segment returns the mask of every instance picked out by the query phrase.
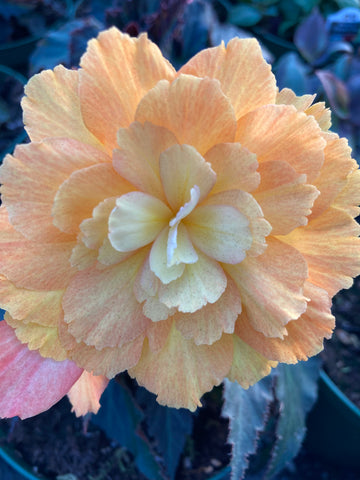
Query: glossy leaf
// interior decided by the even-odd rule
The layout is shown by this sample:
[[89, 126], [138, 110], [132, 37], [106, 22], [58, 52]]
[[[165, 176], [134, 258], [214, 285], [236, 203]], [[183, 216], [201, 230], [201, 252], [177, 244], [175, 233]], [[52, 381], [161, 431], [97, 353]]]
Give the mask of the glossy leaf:
[[239, 480], [243, 478], [249, 462], [248, 457], [256, 452], [257, 444], [259, 433], [264, 430], [268, 412], [268, 407], [272, 399], [271, 393], [271, 385], [272, 381], [271, 377], [266, 377], [256, 384], [247, 390], [243, 389], [237, 382], [231, 382], [225, 378], [224, 385], [224, 404], [222, 412], [222, 416], [229, 419], [229, 432], [228, 443], [232, 444], [231, 477], [234, 479]]
[[307, 76], [308, 74], [308, 68], [296, 53], [288, 52], [281, 57], [277, 63], [275, 69], [275, 74], [277, 79], [277, 83], [280, 90], [283, 88], [290, 88], [298, 95], [309, 93]]

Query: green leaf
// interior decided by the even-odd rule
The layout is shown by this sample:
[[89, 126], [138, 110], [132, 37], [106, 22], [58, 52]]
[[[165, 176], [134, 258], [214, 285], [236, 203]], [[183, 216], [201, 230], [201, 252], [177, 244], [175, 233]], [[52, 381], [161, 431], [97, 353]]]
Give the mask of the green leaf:
[[272, 379], [268, 376], [247, 390], [243, 389], [238, 383], [225, 379], [224, 384], [224, 404], [222, 412], [222, 416], [229, 419], [229, 432], [228, 443], [232, 445], [232, 458], [230, 463], [232, 479], [240, 480], [244, 475], [245, 471], [248, 466], [248, 456], [256, 452], [257, 440], [260, 431], [263, 431], [266, 423], [268, 411], [268, 407], [272, 399], [271, 390]]
[[145, 420], [149, 433], [154, 439], [157, 446], [157, 449], [164, 459], [166, 468], [169, 474], [171, 479], [174, 479], [176, 471], [186, 440], [187, 436], [191, 434], [193, 425], [193, 416], [190, 411], [183, 409], [177, 409], [159, 405], [156, 401], [156, 397], [143, 388], [139, 388], [137, 394], [137, 398], [146, 413]]
[[307, 82], [308, 68], [296, 53], [290, 52], [283, 55], [278, 61], [274, 68], [278, 86], [280, 90], [285, 87], [293, 90], [298, 95], [302, 95], [309, 92]]
[[317, 6], [320, 2], [320, 0], [294, 0], [294, 3], [298, 5], [305, 13], [310, 13], [316, 5]]
[[122, 446], [126, 447], [133, 455], [138, 469], [150, 480], [164, 480], [160, 472], [160, 468], [156, 461], [149, 445], [146, 441], [143, 435], [139, 436], [140, 430], [140, 422], [144, 419], [144, 414], [134, 402], [134, 400], [127, 390], [114, 380], [112, 380], [104, 392], [101, 398], [101, 407], [97, 415], [91, 416], [91, 421], [104, 430], [108, 437], [115, 440]]
[[238, 26], [252, 26], [258, 23], [262, 19], [262, 15], [255, 7], [248, 5], [235, 5], [229, 12], [228, 20], [232, 23]]
[[279, 417], [276, 430], [277, 439], [273, 448], [272, 457], [265, 479], [272, 479], [292, 460], [296, 457], [301, 447], [305, 435], [306, 429], [305, 422], [307, 414], [314, 404], [317, 397], [317, 383], [320, 371], [320, 362], [318, 358], [313, 358], [305, 362], [300, 362], [295, 365], [280, 364], [274, 373], [277, 378], [277, 382], [275, 394], [279, 402]]

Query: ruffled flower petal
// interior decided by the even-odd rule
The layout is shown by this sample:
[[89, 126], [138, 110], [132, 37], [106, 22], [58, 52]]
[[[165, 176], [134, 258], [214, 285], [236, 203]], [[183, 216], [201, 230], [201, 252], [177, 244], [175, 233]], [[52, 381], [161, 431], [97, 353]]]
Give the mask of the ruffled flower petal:
[[114, 168], [120, 175], [131, 183], [139, 190], [165, 201], [164, 191], [160, 181], [159, 158], [161, 153], [178, 142], [173, 133], [165, 128], [154, 125], [148, 122], [142, 124], [138, 122], [133, 122], [127, 129], [123, 128], [118, 131], [117, 137], [120, 148], [114, 151], [113, 160]]
[[179, 73], [184, 73], [202, 77], [216, 78], [220, 81], [222, 90], [231, 101], [237, 119], [260, 106], [274, 103], [277, 91], [275, 78], [270, 67], [263, 58], [259, 43], [254, 39], [242, 39], [234, 38], [228, 42], [227, 47], [222, 44], [220, 46], [204, 50], [197, 54], [182, 67]]
[[52, 208], [54, 199], [59, 186], [75, 171], [102, 162], [107, 162], [111, 160], [106, 154], [99, 150], [71, 139], [61, 138], [49, 138], [40, 143], [33, 143], [16, 146], [14, 156], [7, 155], [0, 169], [0, 175], [2, 202], [6, 205], [11, 221], [15, 228], [28, 238], [35, 241], [50, 242], [68, 241], [69, 237], [59, 230], [53, 225]]
[[284, 161], [290, 164], [297, 172], [306, 174], [308, 183], [310, 183], [317, 177], [324, 162], [324, 152], [325, 142], [321, 135], [321, 131], [315, 119], [297, 111], [293, 106], [273, 105], [266, 105], [242, 117], [238, 122], [236, 137], [236, 141], [257, 155], [257, 159], [259, 163], [267, 161]]
[[88, 129], [84, 123], [80, 106], [80, 102], [78, 90], [79, 78], [79, 72], [75, 70], [69, 70], [60, 65], [51, 70], [46, 70], [32, 77], [29, 81], [25, 88], [25, 96], [22, 100], [22, 104], [25, 127], [30, 139], [35, 142], [50, 137], [64, 137], [77, 140], [83, 143], [103, 149], [103, 145]]
[[136, 379], [138, 383], [157, 395], [157, 400], [160, 404], [178, 408], [182, 407], [194, 411], [196, 407], [201, 406], [200, 398], [206, 392], [210, 390], [216, 385], [220, 384], [224, 377], [228, 372], [231, 365], [233, 350], [232, 339], [231, 335], [223, 335], [221, 339], [212, 345], [197, 345], [191, 340], [186, 340], [174, 326], [163, 348], [155, 353], [150, 350], [149, 345], [145, 343], [141, 359], [135, 367], [129, 370], [130, 375]]
[[200, 191], [200, 196], [198, 200], [200, 202], [206, 197], [216, 182], [216, 175], [209, 163], [205, 162], [204, 158], [190, 145], [177, 145], [171, 147], [160, 155], [160, 174], [163, 188], [167, 199], [172, 209], [177, 212], [189, 199], [191, 189], [196, 185]]
[[345, 212], [334, 208], [330, 208], [320, 216], [309, 222], [306, 228], [298, 228], [282, 239], [297, 249], [303, 256], [309, 265], [309, 280], [316, 285], [326, 290], [332, 298], [340, 289], [349, 288], [353, 282], [352, 278], [358, 275], [360, 271], [360, 240], [358, 236], [360, 232], [360, 226]]
[[18, 287], [28, 288], [28, 289], [49, 291], [58, 290], [65, 288], [74, 272], [70, 265], [70, 258], [72, 250], [75, 246], [77, 242], [45, 243], [32, 242], [24, 238], [21, 234], [14, 230], [8, 219], [8, 215], [4, 206], [0, 206], [0, 273], [4, 275]]
[[338, 209], [344, 210], [346, 212], [354, 218], [360, 214], [360, 210], [359, 206], [360, 202], [360, 172], [356, 167], [347, 177], [345, 186], [342, 191], [338, 194], [333, 203], [332, 206]]
[[180, 144], [189, 144], [196, 148], [202, 156], [216, 143], [230, 142], [234, 140], [236, 121], [233, 109], [228, 99], [222, 92], [218, 81], [207, 78], [201, 79], [186, 75], [181, 75], [173, 82], [161, 81], [141, 100], [138, 106], [135, 117], [137, 121], [144, 122], [148, 121], [156, 125], [162, 126], [174, 133]]
[[108, 347], [120, 346], [133, 340], [143, 332], [150, 320], [145, 317], [142, 312], [142, 307], [136, 300], [132, 292], [133, 284], [137, 273], [146, 256], [147, 250], [135, 254], [120, 264], [99, 271], [94, 267], [77, 273], [72, 279], [63, 297], [64, 320], [68, 325], [69, 333], [75, 337], [78, 342], [82, 341], [88, 345], [95, 346], [98, 350]]
[[115, 28], [111, 28], [101, 33], [98, 37], [89, 41], [87, 50], [81, 59], [80, 86], [81, 111], [87, 128], [110, 150], [116, 147], [116, 135], [119, 128], [129, 126], [134, 118], [135, 111], [139, 102], [146, 92], [152, 88], [162, 79], [172, 80], [175, 75], [175, 71], [171, 65], [162, 55], [158, 47], [148, 39], [146, 34], [142, 34], [139, 38], [132, 38], [128, 35], [122, 33]]
[[236, 189], [250, 192], [256, 189], [260, 182], [260, 176], [257, 171], [258, 165], [256, 155], [245, 148], [238, 143], [225, 143], [216, 145], [206, 153], [205, 160], [210, 163], [211, 167], [216, 172], [216, 183], [212, 190], [212, 194], [223, 191]]
[[0, 399], [0, 418], [18, 416], [23, 419], [36, 415], [48, 409], [56, 403], [66, 394], [81, 375], [82, 370], [69, 360], [61, 362], [42, 358], [38, 352], [31, 351], [17, 339], [13, 329], [4, 320], [0, 324], [0, 385], [2, 393]]
[[274, 238], [269, 238], [267, 248], [263, 255], [254, 258], [248, 256], [240, 265], [224, 265], [224, 268], [233, 279], [239, 289], [243, 307], [254, 329], [262, 333], [266, 336], [283, 338], [286, 333], [286, 325], [289, 321], [297, 319], [305, 312], [307, 305], [307, 299], [303, 293], [303, 285], [308, 276], [307, 264], [301, 254], [294, 248]]
[[199, 310], [193, 313], [183, 314], [175, 314], [174, 318], [176, 322], [176, 327], [182, 334], [186, 338], [192, 338], [196, 345], [206, 344], [210, 345], [219, 340], [223, 333], [234, 333], [235, 323], [242, 309], [239, 291], [232, 279], [228, 276], [226, 290], [220, 298], [213, 304], [209, 303]]
[[99, 400], [109, 381], [105, 376], [96, 376], [91, 373], [84, 371], [80, 377], [71, 388], [68, 393], [68, 397], [72, 406], [72, 410], [76, 415], [77, 417], [85, 415], [90, 412], [96, 414], [100, 408], [100, 404]]
[[270, 161], [260, 165], [259, 172], [261, 176], [261, 183], [257, 191], [253, 193], [263, 212], [265, 218], [272, 225], [272, 235], [285, 235], [289, 233], [297, 227], [306, 225], [308, 221], [308, 217], [311, 213], [313, 205], [320, 193], [315, 186], [306, 184], [306, 174], [299, 175], [295, 171], [289, 164], [282, 161]]
[[304, 293], [310, 300], [308, 304], [306, 312], [298, 319], [287, 324], [287, 334], [283, 339], [266, 337], [260, 332], [258, 332], [252, 327], [248, 317], [243, 313], [236, 325], [236, 334], [247, 344], [268, 359], [285, 363], [295, 363], [306, 360], [311, 356], [318, 354], [323, 348], [323, 342], [324, 338], [330, 338], [335, 325], [335, 319], [331, 313], [331, 301], [326, 291], [306, 281], [304, 289]]

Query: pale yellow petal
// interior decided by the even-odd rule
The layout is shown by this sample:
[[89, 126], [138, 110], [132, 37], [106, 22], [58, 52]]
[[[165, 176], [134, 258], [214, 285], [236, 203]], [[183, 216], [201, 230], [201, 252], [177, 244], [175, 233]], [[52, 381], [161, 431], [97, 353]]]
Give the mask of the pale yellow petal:
[[171, 210], [159, 199], [148, 194], [140, 192], [131, 192], [116, 199], [116, 206], [112, 211], [109, 217], [109, 239], [113, 247], [120, 252], [125, 252], [132, 251], [149, 244], [157, 237], [167, 224], [171, 217]]
[[185, 203], [189, 201], [191, 189], [196, 185], [200, 191], [200, 197], [198, 201], [201, 202], [208, 194], [216, 182], [216, 174], [211, 168], [210, 164], [206, 162], [202, 156], [197, 152], [195, 148], [189, 145], [177, 145], [171, 147], [160, 155], [160, 174], [163, 188], [167, 199], [174, 212], [177, 212]]
[[160, 179], [159, 164], [160, 154], [171, 146], [178, 142], [175, 136], [167, 129], [152, 124], [148, 122], [142, 124], [138, 122], [133, 122], [127, 129], [123, 128], [119, 130], [117, 134], [118, 144], [121, 148], [114, 151], [113, 160], [114, 168], [120, 175], [131, 183], [139, 190], [154, 196], [165, 201], [164, 194]]
[[119, 128], [128, 126], [134, 119], [135, 111], [139, 102], [146, 92], [156, 85], [159, 80], [164, 79], [170, 80], [175, 76], [175, 71], [168, 61], [163, 57], [158, 47], [147, 38], [146, 33], [137, 38], [132, 38], [113, 27], [100, 33], [98, 37], [89, 41], [87, 49], [81, 60], [79, 95], [81, 100], [81, 109], [85, 124], [96, 137], [110, 149], [116, 148], [116, 135]]
[[227, 47], [223, 45], [201, 51], [182, 67], [180, 72], [202, 77], [216, 78], [220, 81], [222, 90], [232, 103], [237, 119], [252, 110], [262, 105], [275, 103], [276, 91], [276, 81], [270, 67], [264, 59], [259, 43], [254, 39], [244, 39], [234, 38], [228, 42]]
[[92, 134], [85, 125], [83, 119], [80, 106], [80, 102], [78, 90], [79, 78], [79, 72], [75, 70], [69, 70], [60, 65], [53, 70], [45, 70], [31, 78], [25, 88], [25, 96], [22, 100], [22, 104], [25, 127], [29, 136], [32, 141], [40, 141], [48, 137], [65, 137], [77, 140], [85, 144], [91, 145], [103, 149], [101, 141]]
[[264, 254], [256, 258], [248, 257], [240, 264], [235, 266], [224, 264], [224, 268], [234, 280], [239, 290], [243, 308], [253, 328], [267, 336], [283, 338], [286, 333], [286, 324], [290, 321], [298, 318], [305, 312], [307, 304], [303, 291], [303, 285], [308, 276], [307, 264], [301, 254], [294, 248], [272, 237], [268, 241], [268, 246]]
[[238, 122], [236, 140], [256, 155], [259, 163], [267, 161], [286, 161], [299, 173], [307, 173], [307, 180], [310, 184], [318, 175], [324, 160], [323, 150], [326, 144], [321, 135], [321, 131], [315, 119], [300, 112], [296, 111], [295, 107], [282, 105], [266, 105], [242, 117]]
[[173, 316], [176, 322], [176, 327], [182, 334], [186, 338], [192, 338], [196, 345], [207, 344], [212, 344], [221, 338], [223, 333], [233, 333], [236, 321], [242, 309], [239, 291], [232, 279], [228, 276], [226, 290], [219, 299], [213, 304], [209, 303], [199, 310], [193, 313], [178, 313]]
[[173, 82], [161, 81], [150, 91], [143, 98], [140, 102], [134, 118], [142, 123], [148, 121], [156, 125], [162, 126], [174, 133], [180, 144], [189, 144], [196, 148], [200, 154], [204, 155], [211, 147], [218, 143], [230, 142], [234, 140], [236, 121], [233, 109], [228, 99], [221, 90], [219, 82], [208, 78], [202, 79], [187, 75], [181, 75]]
[[91, 373], [84, 371], [80, 377], [71, 388], [67, 395], [72, 405], [72, 413], [74, 411], [77, 417], [83, 416], [90, 412], [96, 414], [100, 408], [100, 404], [99, 400], [109, 381], [105, 376], [96, 376]]
[[246, 257], [246, 251], [252, 246], [252, 237], [248, 218], [233, 206], [221, 205], [210, 205], [198, 206], [186, 219], [186, 225], [188, 229], [190, 237], [195, 246], [208, 256], [220, 262], [235, 264], [240, 262]]
[[218, 300], [225, 290], [227, 281], [226, 276], [220, 265], [200, 252], [198, 252], [198, 261], [193, 264], [187, 264], [181, 277], [166, 285], [162, 283], [159, 288], [159, 297], [160, 301], [170, 308], [175, 306], [180, 312], [191, 313], [198, 310], [208, 303], [213, 303]]
[[228, 372], [231, 364], [233, 351], [231, 335], [223, 335], [221, 339], [212, 345], [197, 345], [191, 340], [186, 340], [174, 326], [163, 348], [157, 352], [152, 352], [146, 341], [141, 358], [136, 366], [129, 370], [130, 375], [136, 379], [138, 383], [157, 395], [157, 400], [160, 404], [178, 408], [187, 408], [192, 411], [201, 406], [200, 399], [202, 395], [220, 383]]
[[212, 194], [227, 190], [239, 189], [248, 192], [255, 190], [258, 186], [260, 181], [260, 176], [257, 172], [258, 164], [255, 154], [245, 148], [238, 143], [224, 143], [216, 145], [206, 153], [205, 160], [210, 163], [211, 167], [216, 172], [216, 183], [212, 190]]

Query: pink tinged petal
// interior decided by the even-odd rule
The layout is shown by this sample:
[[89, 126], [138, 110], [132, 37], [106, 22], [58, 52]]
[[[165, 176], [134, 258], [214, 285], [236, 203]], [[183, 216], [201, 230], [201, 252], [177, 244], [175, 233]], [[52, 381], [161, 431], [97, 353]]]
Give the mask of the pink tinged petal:
[[116, 206], [112, 211], [109, 217], [109, 239], [114, 249], [123, 252], [127, 252], [135, 250], [151, 243], [163, 229], [166, 225], [171, 217], [171, 210], [160, 200], [150, 195], [140, 192], [131, 192], [116, 199]]
[[176, 322], [176, 327], [182, 334], [186, 338], [192, 338], [196, 345], [206, 344], [210, 345], [220, 339], [223, 333], [234, 333], [235, 323], [242, 309], [239, 292], [233, 280], [228, 276], [226, 290], [215, 304], [208, 304], [199, 310], [193, 313], [182, 314], [176, 314], [174, 318]]
[[70, 258], [70, 262], [71, 266], [76, 268], [78, 270], [83, 270], [88, 268], [92, 266], [97, 261], [98, 251], [87, 248], [81, 240], [79, 240], [79, 243], [75, 246], [73, 250]]
[[198, 201], [202, 201], [208, 194], [213, 187], [216, 181], [216, 174], [212, 169], [210, 164], [206, 162], [202, 156], [191, 145], [174, 145], [160, 155], [160, 173], [162, 184], [167, 200], [174, 211], [178, 211], [185, 203], [189, 201], [189, 195], [192, 188], [196, 185], [200, 191], [200, 196]]
[[233, 142], [236, 128], [236, 121], [233, 109], [228, 99], [222, 92], [218, 81], [207, 78], [197, 78], [187, 75], [181, 75], [171, 83], [164, 81], [160, 82], [142, 98], [136, 111], [135, 120], [142, 122], [148, 121], [153, 124], [164, 127], [174, 133], [180, 144], [189, 144], [196, 148], [200, 154], [204, 154], [216, 143]]
[[[314, 205], [311, 218], [315, 218], [324, 212], [331, 205], [338, 194], [343, 191], [347, 183], [349, 174], [354, 170], [354, 166], [358, 168], [355, 161], [351, 157], [351, 150], [346, 139], [337, 138], [328, 142], [324, 151], [325, 155], [325, 161], [320, 173], [314, 184], [321, 193]], [[357, 194], [357, 198], [349, 199], [349, 205], [358, 205], [360, 202], [360, 194]]]
[[250, 249], [247, 250], [246, 255], [249, 256], [257, 256], [262, 254], [266, 250], [267, 246], [265, 239], [270, 233], [272, 229], [271, 225], [264, 219], [262, 209], [251, 194], [240, 190], [233, 190], [229, 191], [225, 191], [209, 196], [203, 203], [207, 205], [226, 205], [231, 206], [236, 209], [249, 220], [249, 226], [252, 238], [252, 243]]
[[218, 261], [233, 264], [239, 263], [244, 260], [247, 251], [251, 246], [252, 242], [252, 238], [248, 219], [234, 207], [226, 205], [204, 205], [195, 209], [186, 220], [186, 223], [191, 239], [197, 248], [210, 257]]
[[72, 360], [78, 365], [97, 376], [106, 376], [109, 380], [118, 374], [136, 365], [140, 358], [144, 339], [144, 334], [140, 335], [130, 342], [124, 344], [120, 347], [106, 347], [100, 350], [97, 349], [93, 346], [89, 346], [82, 342], [77, 342], [67, 330], [67, 325], [61, 322], [59, 330], [61, 341], [68, 354], [68, 358]]
[[347, 181], [342, 191], [338, 194], [333, 203], [332, 206], [338, 209], [344, 210], [346, 212], [354, 218], [360, 214], [360, 210], [359, 206], [360, 202], [360, 171], [356, 169], [347, 176]]
[[138, 122], [133, 122], [127, 129], [123, 128], [118, 131], [117, 137], [120, 150], [116, 149], [113, 155], [113, 162], [115, 170], [124, 178], [132, 184], [139, 190], [154, 196], [165, 201], [164, 194], [160, 179], [159, 164], [159, 158], [161, 153], [173, 145], [177, 143], [177, 139], [170, 131], [165, 128], [154, 125], [148, 122], [142, 124]]
[[230, 371], [227, 376], [231, 382], [237, 381], [245, 390], [270, 373], [272, 367], [276, 367], [276, 362], [270, 361], [242, 340], [237, 335], [233, 335], [232, 337], [234, 344], [233, 349], [234, 353], [233, 358], [233, 362]]
[[80, 108], [80, 101], [78, 92], [79, 72], [75, 70], [69, 70], [60, 65], [53, 70], [46, 70], [32, 77], [29, 81], [25, 88], [25, 96], [22, 100], [25, 127], [29, 136], [32, 141], [40, 141], [48, 137], [65, 137], [77, 140], [85, 144], [91, 145], [102, 149], [103, 147], [100, 142], [87, 128], [84, 123]]
[[173, 323], [173, 318], [168, 318], [170, 319], [164, 321], [158, 322], [151, 322], [147, 329], [146, 334], [148, 341], [149, 347], [152, 352], [156, 352], [162, 349], [165, 345], [171, 332]]
[[52, 222], [61, 230], [68, 233], [79, 233], [79, 226], [84, 219], [91, 217], [94, 207], [107, 198], [124, 194], [132, 190], [134, 188], [116, 173], [111, 164], [98, 164], [74, 172], [60, 187], [55, 197], [52, 213], [54, 218]]
[[62, 138], [49, 138], [40, 143], [33, 143], [17, 146], [13, 157], [9, 154], [0, 168], [0, 176], [2, 200], [7, 207], [12, 223], [16, 229], [28, 238], [36, 241], [51, 242], [68, 241], [69, 237], [59, 230], [53, 225], [52, 210], [53, 201], [59, 186], [75, 171], [98, 163], [109, 162], [110, 158], [103, 152], [93, 147], [81, 143], [75, 140]]
[[0, 272], [18, 287], [26, 288], [36, 290], [46, 290], [46, 291], [63, 289], [68, 283], [74, 271], [71, 267], [69, 262], [72, 250], [75, 246], [75, 242], [50, 243], [43, 244], [36, 242], [32, 242], [24, 238], [21, 234], [14, 230], [9, 222], [6, 209], [2, 206], [0, 210]]
[[132, 291], [135, 278], [139, 269], [144, 261], [147, 250], [137, 253], [120, 264], [99, 271], [94, 267], [77, 273], [70, 283], [63, 298], [64, 320], [69, 326], [69, 333], [75, 337], [78, 342], [82, 341], [88, 345], [92, 345], [99, 349], [110, 347], [120, 346], [133, 340], [144, 331], [149, 321], [142, 313], [142, 307], [136, 299]]
[[18, 416], [23, 419], [36, 415], [48, 409], [64, 396], [81, 375], [82, 370], [73, 363], [67, 360], [62, 362], [42, 358], [38, 352], [31, 351], [17, 339], [12, 328], [3, 321], [0, 325], [0, 385], [2, 394], [0, 400], [0, 418]]
[[195, 263], [186, 265], [184, 272], [181, 277], [168, 284], [161, 284], [159, 288], [159, 300], [169, 308], [176, 307], [180, 312], [191, 313], [198, 310], [208, 303], [213, 303], [218, 300], [225, 290], [227, 282], [226, 276], [223, 270], [219, 264], [213, 260], [198, 252], [199, 260]]
[[255, 190], [258, 186], [260, 181], [260, 176], [257, 171], [258, 165], [256, 155], [245, 148], [238, 143], [224, 143], [216, 145], [206, 153], [205, 160], [210, 163], [211, 167], [216, 172], [216, 183], [212, 190], [212, 194], [227, 190], [239, 189], [248, 192]]
[[141, 359], [135, 367], [129, 370], [130, 375], [136, 379], [138, 383], [157, 395], [157, 400], [160, 404], [178, 408], [187, 408], [192, 411], [201, 406], [200, 399], [205, 392], [209, 391], [216, 385], [220, 384], [230, 368], [233, 352], [232, 339], [230, 335], [225, 335], [217, 342], [212, 345], [202, 345], [198, 346], [191, 340], [187, 340], [173, 327], [163, 348], [157, 352], [152, 352], [145, 342]]
[[294, 106], [274, 105], [266, 105], [242, 117], [238, 122], [236, 140], [255, 154], [260, 164], [267, 161], [284, 161], [288, 163], [299, 173], [306, 173], [309, 184], [318, 176], [324, 160], [324, 152], [325, 142], [321, 135], [321, 130], [314, 118], [297, 111]]
[[109, 381], [105, 376], [96, 376], [91, 373], [84, 371], [80, 377], [72, 387], [68, 393], [68, 397], [72, 406], [72, 410], [76, 415], [78, 417], [83, 416], [90, 412], [96, 414], [100, 408], [100, 404], [99, 400]]
[[306, 228], [296, 229], [283, 239], [297, 249], [303, 255], [309, 266], [309, 280], [329, 293], [330, 297], [334, 296], [340, 289], [349, 288], [353, 282], [353, 278], [360, 274], [360, 240], [358, 236], [360, 232], [360, 227], [356, 221], [344, 211], [331, 207], [318, 217], [310, 221]]
[[259, 172], [261, 176], [261, 182], [259, 187], [254, 196], [262, 209], [264, 216], [271, 225], [273, 235], [285, 235], [289, 233], [297, 227], [307, 225], [308, 221], [307, 217], [311, 214], [311, 210], [316, 200], [320, 193], [315, 186], [306, 184], [306, 174], [299, 175], [295, 171], [289, 164], [282, 161], [271, 161], [260, 165]]
[[290, 321], [296, 319], [305, 312], [307, 305], [306, 298], [303, 294], [303, 285], [308, 276], [307, 265], [302, 255], [294, 248], [274, 238], [269, 238], [267, 248], [263, 255], [255, 258], [248, 257], [240, 264], [235, 266], [225, 265], [225, 269], [234, 280], [240, 292], [243, 308], [246, 313], [253, 328], [266, 336], [283, 338], [286, 333], [285, 325]]
[[330, 338], [335, 325], [335, 319], [331, 313], [331, 301], [326, 291], [306, 281], [304, 289], [304, 293], [310, 298], [306, 312], [299, 319], [292, 321], [287, 324], [287, 330], [288, 334], [283, 339], [266, 337], [261, 333], [253, 329], [246, 315], [242, 315], [237, 324], [236, 331], [240, 338], [249, 345], [268, 359], [286, 363], [296, 363], [300, 361], [306, 360], [310, 357], [319, 353], [323, 348], [323, 342], [324, 338]]
[[162, 55], [158, 47], [147, 38], [146, 33], [137, 38], [132, 38], [113, 27], [99, 34], [97, 38], [89, 41], [87, 50], [81, 59], [80, 64], [82, 68], [79, 73], [80, 79], [80, 91], [81, 109], [85, 124], [94, 135], [110, 149], [116, 148], [116, 135], [119, 127], [126, 127], [133, 121], [136, 108], [139, 102], [146, 92], [155, 86], [160, 79], [172, 80], [176, 72], [171, 65]]
[[181, 68], [180, 72], [202, 77], [218, 78], [220, 82], [222, 90], [232, 103], [237, 118], [262, 105], [274, 103], [277, 91], [275, 78], [271, 71], [271, 67], [264, 60], [259, 43], [254, 39], [235, 39], [230, 40], [226, 48], [222, 45], [202, 51], [193, 57], [186, 65]]

